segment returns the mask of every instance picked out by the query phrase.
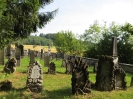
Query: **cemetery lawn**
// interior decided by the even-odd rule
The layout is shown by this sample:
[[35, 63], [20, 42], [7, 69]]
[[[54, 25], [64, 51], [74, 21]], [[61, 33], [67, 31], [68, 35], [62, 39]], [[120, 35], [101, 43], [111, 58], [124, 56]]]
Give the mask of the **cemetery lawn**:
[[[0, 82], [5, 80], [9, 80], [12, 82], [13, 88], [11, 91], [6, 92], [4, 91], [0, 92], [0, 99], [133, 99], [133, 87], [128, 87], [130, 86], [131, 76], [132, 78], [133, 74], [127, 73], [126, 75], [127, 86], [128, 88], [125, 90], [116, 90], [109, 92], [103, 92], [97, 91], [92, 89], [90, 94], [82, 95], [72, 95], [71, 90], [71, 77], [73, 76], [65, 74], [65, 68], [63, 67], [61, 67], [62, 60], [58, 61], [54, 60], [52, 60], [56, 65], [56, 75], [48, 74], [47, 73], [48, 67], [45, 67], [44, 65], [44, 61], [37, 58], [34, 60], [40, 61], [41, 65], [42, 63], [43, 71], [43, 86], [44, 86], [43, 90], [39, 93], [30, 92], [30, 90], [25, 88], [26, 86], [27, 76], [27, 72], [29, 61], [30, 61], [28, 57], [27, 56], [22, 59], [21, 60], [21, 66], [18, 66], [16, 71], [15, 73], [6, 75], [5, 73], [2, 73], [3, 67], [5, 66], [1, 65], [0, 68]], [[95, 82], [95, 78], [96, 74], [94, 73], [93, 72], [93, 68], [91, 65], [89, 68], [90, 73], [89, 75], [89, 79], [93, 82]], [[7, 60], [8, 59], [5, 59], [5, 63]]]

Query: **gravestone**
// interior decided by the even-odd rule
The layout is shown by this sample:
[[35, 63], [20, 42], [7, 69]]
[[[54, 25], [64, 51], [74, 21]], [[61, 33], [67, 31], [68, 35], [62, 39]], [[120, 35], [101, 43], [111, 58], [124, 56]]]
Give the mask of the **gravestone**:
[[20, 48], [16, 48], [15, 55], [15, 59], [16, 57], [17, 62], [16, 66], [20, 66], [21, 53], [21, 52]]
[[4, 49], [1, 49], [0, 52], [0, 65], [4, 65]]
[[131, 77], [130, 87], [131, 86], [132, 88], [133, 84], [133, 77]]
[[6, 54], [7, 58], [10, 58], [11, 56], [11, 45], [8, 45], [6, 50]]
[[44, 59], [44, 66], [48, 67], [49, 66], [50, 58], [49, 56], [45, 56]]
[[87, 63], [82, 62], [82, 59], [80, 58], [75, 58], [75, 62], [71, 62], [72, 64], [72, 79], [71, 77], [72, 85], [72, 93], [75, 94], [86, 94], [91, 92], [91, 83], [89, 79], [89, 76], [88, 65], [85, 64]]
[[41, 49], [41, 57], [39, 58], [43, 59], [43, 55], [44, 51], [45, 50]]
[[0, 91], [10, 91], [12, 88], [12, 82], [8, 80], [6, 80], [1, 82], [0, 83]]
[[72, 74], [72, 67], [73, 65], [71, 61], [68, 61], [66, 64], [66, 74]]
[[111, 91], [115, 89], [126, 89], [126, 85], [125, 76], [126, 76], [125, 71], [121, 68], [119, 67], [118, 63], [117, 48], [117, 39], [118, 38], [114, 37], [112, 38], [113, 54], [112, 56], [102, 55], [99, 57], [98, 66], [97, 70], [96, 81], [95, 86], [96, 84], [96, 89], [102, 91]]
[[56, 74], [56, 67], [54, 62], [52, 62], [49, 64], [48, 73], [51, 74]]
[[26, 87], [30, 89], [31, 92], [38, 92], [42, 91], [43, 87], [43, 72], [41, 64], [38, 62], [33, 63], [35, 64], [30, 64], [28, 71], [28, 75], [26, 85]]
[[93, 71], [95, 74], [97, 71], [98, 65], [98, 61], [96, 61], [94, 66]]
[[7, 74], [14, 73], [16, 70], [16, 66], [17, 62], [16, 58], [9, 58], [4, 67], [3, 72], [9, 73]]
[[62, 59], [62, 63], [61, 67], [66, 67], [67, 61], [68, 60]]
[[30, 64], [34, 64], [35, 62], [35, 58], [34, 51], [32, 50], [30, 50]]

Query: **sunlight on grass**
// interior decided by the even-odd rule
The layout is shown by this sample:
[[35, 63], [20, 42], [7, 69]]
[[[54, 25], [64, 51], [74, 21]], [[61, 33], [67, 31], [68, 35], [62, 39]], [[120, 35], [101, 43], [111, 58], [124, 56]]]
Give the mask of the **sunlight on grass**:
[[[42, 65], [43, 71], [43, 90], [39, 93], [34, 93], [29, 90], [24, 87], [26, 87], [27, 75], [27, 71], [29, 64], [29, 57], [27, 56], [23, 58], [21, 60], [21, 66], [18, 66], [16, 72], [13, 74], [7, 75], [4, 73], [2, 73], [3, 67], [4, 66], [0, 66], [0, 81], [9, 80], [12, 82], [13, 86], [13, 90], [12, 90], [8, 92], [0, 92], [0, 99], [133, 99], [133, 87], [129, 87], [130, 85], [131, 78], [133, 75], [133, 74], [127, 73], [126, 72], [126, 76], [127, 86], [128, 86], [127, 90], [114, 90], [110, 92], [103, 92], [97, 91], [92, 89], [91, 93], [86, 95], [72, 95], [71, 88], [71, 79], [72, 75], [69, 75], [65, 74], [66, 67], [61, 67], [62, 60], [58, 61], [54, 60], [52, 60], [56, 65], [56, 75], [48, 74], [47, 75], [48, 67], [44, 66], [44, 60], [43, 60], [36, 58], [35, 60], [39, 61]], [[88, 69], [90, 73], [89, 74], [89, 78], [91, 82], [95, 83], [96, 79], [96, 73], [93, 73], [93, 66], [90, 66]], [[6, 58], [5, 60], [7, 60]]]

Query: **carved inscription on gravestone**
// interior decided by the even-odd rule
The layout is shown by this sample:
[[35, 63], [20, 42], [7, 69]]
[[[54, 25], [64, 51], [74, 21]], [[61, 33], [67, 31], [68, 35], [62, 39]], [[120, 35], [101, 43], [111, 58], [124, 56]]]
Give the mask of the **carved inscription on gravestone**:
[[43, 72], [41, 64], [38, 62], [33, 63], [35, 64], [31, 64], [28, 70], [28, 74], [26, 86], [28, 88], [33, 92], [40, 92], [43, 88], [43, 84], [42, 86], [43, 80]]

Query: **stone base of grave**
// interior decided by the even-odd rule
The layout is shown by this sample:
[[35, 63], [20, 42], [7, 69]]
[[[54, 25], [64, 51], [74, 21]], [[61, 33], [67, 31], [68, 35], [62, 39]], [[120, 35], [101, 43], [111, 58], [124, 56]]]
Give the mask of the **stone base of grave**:
[[8, 80], [0, 82], [0, 91], [10, 91], [12, 88], [12, 82]]

